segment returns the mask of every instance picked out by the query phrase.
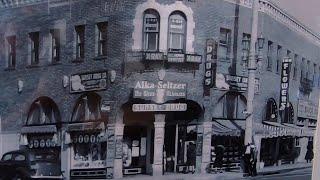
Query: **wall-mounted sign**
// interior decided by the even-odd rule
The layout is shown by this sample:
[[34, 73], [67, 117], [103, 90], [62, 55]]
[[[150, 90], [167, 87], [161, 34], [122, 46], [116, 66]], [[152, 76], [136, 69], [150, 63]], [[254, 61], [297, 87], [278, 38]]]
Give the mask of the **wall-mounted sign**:
[[[230, 90], [234, 91], [243, 92], [247, 91], [248, 85], [248, 77], [243, 76], [225, 75], [221, 74], [217, 74], [216, 77], [216, 87], [220, 89], [226, 90]], [[255, 79], [255, 92], [257, 95], [260, 91], [260, 81], [259, 79]]]
[[201, 63], [202, 61], [202, 56], [201, 55], [193, 54], [186, 54], [186, 62], [197, 63]]
[[149, 61], [160, 61], [165, 60], [164, 55], [164, 53], [162, 52], [145, 52], [143, 58], [144, 60]]
[[167, 56], [167, 60], [168, 62], [179, 63], [183, 63], [185, 60], [185, 54], [181, 53], [168, 53]]
[[183, 83], [178, 83], [167, 81], [160, 81], [156, 83], [151, 82], [147, 81], [138, 81], [135, 86], [133, 96], [134, 94], [134, 98], [139, 98], [148, 100], [152, 100], [158, 103], [164, 103], [165, 101], [172, 100], [180, 98], [185, 98], [186, 96], [186, 90], [187, 84]]
[[317, 119], [318, 112], [318, 108], [317, 105], [313, 104], [312, 102], [301, 100], [299, 100], [298, 103], [298, 117], [309, 119]]
[[73, 93], [89, 91], [100, 90], [105, 90], [107, 87], [107, 78], [108, 72], [106, 71], [101, 71], [103, 72], [99, 72], [87, 73], [77, 74], [71, 75], [70, 80], [70, 92]]
[[115, 101], [102, 101], [101, 106], [101, 111], [104, 112], [110, 112], [112, 108], [111, 107], [114, 102]]
[[287, 57], [283, 59], [282, 63], [281, 76], [280, 93], [280, 97], [279, 110], [283, 112], [288, 105], [289, 100], [288, 99], [289, 89], [290, 71], [291, 62], [292, 62], [291, 58], [287, 58]]
[[204, 87], [204, 96], [210, 96], [210, 88], [212, 88], [215, 84], [215, 79], [214, 77], [216, 73], [216, 69], [217, 53], [217, 49], [218, 45], [216, 41], [212, 39], [208, 39], [206, 43], [206, 51], [205, 68]]
[[179, 111], [186, 111], [187, 109], [187, 104], [185, 103], [171, 103], [169, 104], [160, 104], [162, 105], [154, 104], [133, 104], [132, 109], [133, 112], [162, 112]]

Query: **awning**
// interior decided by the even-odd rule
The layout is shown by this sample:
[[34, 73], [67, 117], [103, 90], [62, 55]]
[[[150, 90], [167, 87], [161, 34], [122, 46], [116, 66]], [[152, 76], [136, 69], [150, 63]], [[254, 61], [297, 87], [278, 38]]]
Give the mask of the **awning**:
[[80, 123], [68, 124], [68, 126], [67, 131], [70, 132], [82, 131], [95, 130], [104, 130], [105, 128], [105, 126], [103, 122], [83, 122], [85, 123]]
[[25, 134], [40, 133], [44, 134], [45, 133], [55, 133], [57, 132], [57, 128], [56, 125], [42, 125], [38, 126], [26, 126], [22, 127], [21, 132], [20, 130], [21, 134]]
[[215, 118], [212, 122], [212, 134], [218, 136], [241, 136], [242, 131], [245, 129], [245, 121], [237, 120], [215, 120]]

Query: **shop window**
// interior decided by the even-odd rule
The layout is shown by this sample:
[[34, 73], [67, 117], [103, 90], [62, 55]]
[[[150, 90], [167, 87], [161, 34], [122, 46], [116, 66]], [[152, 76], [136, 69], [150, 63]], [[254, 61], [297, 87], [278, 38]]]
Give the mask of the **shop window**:
[[30, 55], [29, 53], [30, 61], [29, 59], [30, 65], [35, 65], [39, 64], [39, 51], [40, 41], [39, 32], [31, 32], [33, 33], [29, 33], [29, 43]]
[[74, 111], [73, 110], [72, 122], [81, 122], [95, 120], [100, 120], [101, 118], [101, 111], [100, 104], [101, 98], [99, 95], [92, 93], [88, 93], [90, 94], [85, 95], [80, 98], [76, 104]]
[[60, 122], [60, 115], [57, 107], [55, 103], [50, 99], [45, 97], [41, 97], [33, 103], [32, 104], [30, 108], [27, 121], [27, 125], [32, 125], [49, 124], [53, 124], [58, 122], [59, 120]]
[[267, 56], [267, 70], [268, 70], [272, 71], [272, 67], [273, 61], [272, 57], [273, 47], [273, 43], [272, 41], [268, 41], [268, 45]]
[[85, 49], [84, 51], [85, 41], [85, 25], [77, 25], [79, 26], [75, 26], [76, 38], [76, 60], [78, 61], [82, 61], [84, 59]]
[[60, 60], [60, 33], [59, 29], [52, 29], [51, 31], [50, 29], [51, 40], [52, 44], [51, 45], [52, 53], [51, 51], [52, 63], [59, 62]]
[[7, 68], [15, 68], [16, 64], [16, 36], [10, 36], [6, 38], [7, 42], [8, 49], [7, 56]]
[[268, 121], [277, 122], [277, 106], [276, 101], [272, 98], [271, 98], [267, 101], [266, 110], [266, 120]]
[[276, 72], [279, 73], [280, 72], [281, 64], [282, 61], [281, 60], [282, 56], [281, 58], [282, 48], [279, 44], [277, 48], [277, 52], [276, 67]]
[[98, 30], [97, 38], [98, 56], [106, 56], [107, 54], [107, 28], [108, 30], [107, 22], [100, 22], [98, 23], [97, 24], [97, 32]]
[[296, 147], [300, 147], [300, 138], [296, 138], [295, 145]]
[[171, 52], [184, 53], [185, 51], [186, 31], [186, 18], [184, 14], [180, 12], [174, 12], [170, 15], [169, 20], [169, 41], [168, 43], [169, 47], [169, 51]]
[[219, 41], [218, 56], [219, 59], [224, 61], [229, 60], [230, 53], [231, 49], [231, 31], [230, 29], [220, 28], [220, 37]]
[[144, 36], [144, 50], [147, 51], [158, 51], [159, 47], [159, 40], [160, 22], [160, 17], [158, 13], [154, 10], [147, 10], [144, 15], [144, 32], [143, 30]]

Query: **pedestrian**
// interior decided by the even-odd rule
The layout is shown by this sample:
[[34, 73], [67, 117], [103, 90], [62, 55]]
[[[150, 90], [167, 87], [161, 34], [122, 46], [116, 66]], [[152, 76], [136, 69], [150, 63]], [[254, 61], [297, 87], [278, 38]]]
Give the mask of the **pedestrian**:
[[243, 175], [244, 177], [249, 176], [251, 175], [250, 160], [251, 153], [250, 150], [250, 145], [249, 143], [245, 146], [244, 151], [243, 157], [244, 167], [244, 175]]
[[222, 173], [223, 161], [224, 154], [225, 148], [223, 145], [218, 145], [215, 149], [216, 153], [215, 151], [216, 156], [215, 161], [214, 163], [216, 168], [218, 169], [220, 173]]
[[187, 162], [189, 171], [193, 172], [192, 173], [192, 175], [195, 171], [196, 155], [196, 147], [195, 143], [191, 142], [190, 142], [187, 149]]
[[257, 153], [256, 146], [252, 143], [250, 146], [250, 175], [252, 176], [256, 176], [257, 174], [257, 168], [256, 170], [257, 162]]
[[314, 155], [313, 152], [313, 146], [312, 141], [309, 141], [307, 147], [307, 151], [305, 157], [305, 158], [307, 162], [308, 163], [312, 161]]

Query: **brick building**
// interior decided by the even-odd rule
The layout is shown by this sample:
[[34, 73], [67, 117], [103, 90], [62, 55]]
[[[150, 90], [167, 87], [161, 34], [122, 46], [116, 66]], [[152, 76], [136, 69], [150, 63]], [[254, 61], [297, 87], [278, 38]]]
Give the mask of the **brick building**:
[[[37, 0], [33, 1], [6, 1], [0, 3], [0, 109], [1, 129], [0, 134], [1, 154], [13, 149], [24, 148], [37, 149], [56, 152], [61, 162], [61, 168], [67, 177], [77, 178], [81, 175], [119, 178], [131, 174], [143, 174], [158, 175], [169, 172], [182, 172], [187, 170], [193, 164], [197, 173], [204, 172], [215, 159], [215, 149], [222, 145], [226, 151], [223, 163], [226, 170], [233, 168], [239, 169], [244, 137], [245, 121], [248, 51], [245, 43], [250, 41], [251, 21], [251, 1], [217, 0], [192, 0], [129, 0], [97, 0], [91, 1]], [[280, 169], [282, 164], [304, 160], [308, 144], [312, 144], [312, 139], [317, 117], [318, 92], [320, 85], [320, 67], [319, 58], [320, 37], [284, 11], [268, 1], [260, 0], [258, 34], [265, 39], [262, 49], [257, 45], [258, 54], [257, 58], [256, 91], [254, 102], [254, 141], [259, 150], [258, 160], [260, 167], [277, 164]], [[287, 56], [292, 60], [289, 76], [289, 92], [280, 96], [280, 87], [283, 61]], [[280, 102], [285, 94], [286, 108], [279, 114]]]

